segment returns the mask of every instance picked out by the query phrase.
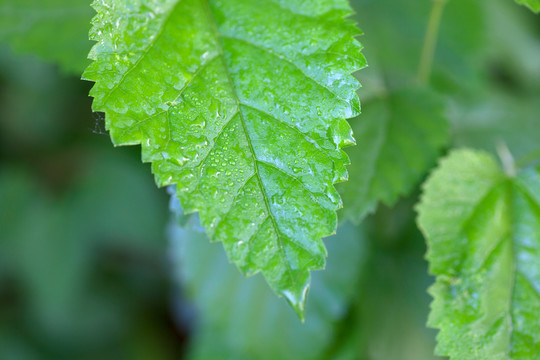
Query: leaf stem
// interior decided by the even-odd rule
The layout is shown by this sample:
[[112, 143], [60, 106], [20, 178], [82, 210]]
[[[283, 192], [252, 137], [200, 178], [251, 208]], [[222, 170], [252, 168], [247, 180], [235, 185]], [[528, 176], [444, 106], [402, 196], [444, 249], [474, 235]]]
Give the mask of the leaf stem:
[[448, 0], [432, 0], [433, 3], [429, 17], [427, 28], [421, 55], [417, 76], [418, 81], [422, 84], [428, 84], [431, 73], [432, 67], [437, 41], [441, 20], [444, 8]]
[[503, 166], [504, 172], [510, 177], [515, 177], [517, 173], [515, 161], [510, 151], [507, 146], [504, 142], [501, 142], [496, 145], [496, 150]]

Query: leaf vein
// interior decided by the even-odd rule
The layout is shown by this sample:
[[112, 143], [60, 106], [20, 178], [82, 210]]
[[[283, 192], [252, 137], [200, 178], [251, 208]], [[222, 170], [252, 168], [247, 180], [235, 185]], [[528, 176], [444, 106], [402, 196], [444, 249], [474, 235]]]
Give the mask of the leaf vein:
[[299, 179], [293, 175], [287, 172], [273, 164], [266, 161], [261, 160], [257, 159], [256, 161], [259, 163], [263, 164], [272, 168], [288, 177], [292, 178], [292, 179], [300, 184], [306, 191], [310, 193], [312, 200], [316, 203], [322, 208], [324, 208], [317, 198], [316, 200], [313, 192], [307, 188], [305, 184]]
[[104, 103], [119, 87], [125, 80], [130, 73], [139, 66], [143, 59], [145, 58], [155, 45], [160, 37], [161, 37], [165, 29], [167, 24], [170, 20], [172, 14], [181, 1], [177, 1], [168, 11], [165, 18], [162, 23], [158, 32], [154, 38], [150, 42], [145, 50], [137, 60], [134, 65], [125, 72], [120, 79], [108, 93], [102, 98], [101, 102]]
[[287, 127], [301, 135], [301, 136], [305, 138], [306, 141], [316, 146], [319, 150], [323, 151], [323, 149], [319, 147], [319, 146], [314, 138], [313, 140], [313, 138], [296, 127], [280, 119], [264, 110], [261, 109], [244, 101], [240, 101], [240, 105], [242, 105], [249, 108], [259, 112], [265, 115], [279, 123]]
[[214, 35], [217, 41], [219, 55], [222, 61], [229, 82], [237, 103], [238, 110], [243, 128], [254, 163], [254, 169], [264, 201], [278, 239], [281, 257], [287, 269], [287, 271], [296, 288], [297, 284], [297, 280], [293, 276], [291, 267], [287, 259], [283, 243], [281, 231], [280, 231], [270, 206], [268, 196], [263, 186], [262, 179], [258, 171], [256, 164], [257, 159], [246, 127], [244, 118], [240, 108], [240, 103], [234, 83], [232, 80], [231, 75], [224, 56], [219, 33], [216, 24], [212, 11], [209, 4], [208, 0], [203, 0], [208, 17], [211, 24]]
[[[179, 94], [171, 101], [173, 102], [177, 101], [183, 94], [185, 91], [191, 84], [196, 77], [214, 60], [218, 58], [218, 56], [214, 56], [205, 63], [200, 66], [194, 74], [179, 92]], [[133, 126], [137, 126], [151, 119], [164, 113], [169, 112], [171, 108], [175, 107], [170, 105], [167, 109], [152, 115], [135, 123]]]
[[279, 60], [286, 62], [292, 66], [304, 76], [308, 78], [320, 87], [331, 93], [334, 97], [344, 102], [348, 105], [352, 107], [356, 112], [360, 113], [360, 109], [353, 104], [351, 104], [349, 100], [343, 98], [333, 91], [332, 89], [318, 81], [310, 75], [308, 74], [296, 64], [295, 65], [294, 60], [290, 59], [283, 55], [277, 53], [272, 50], [262, 46], [254, 43], [248, 40], [237, 37], [230, 35], [219, 35], [223, 38], [226, 38], [247, 44], [266, 53]]

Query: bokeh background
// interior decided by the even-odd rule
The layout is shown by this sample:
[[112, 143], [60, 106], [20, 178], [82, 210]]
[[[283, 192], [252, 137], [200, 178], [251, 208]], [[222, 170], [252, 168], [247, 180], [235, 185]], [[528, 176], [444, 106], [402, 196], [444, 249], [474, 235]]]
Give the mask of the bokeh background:
[[[91, 113], [90, 83], [80, 80], [91, 43], [86, 39], [93, 12], [87, 0], [0, 0], [0, 360], [46, 359], [299, 359], [432, 360], [436, 332], [425, 327], [431, 297], [425, 292], [432, 280], [427, 274], [424, 240], [415, 225], [413, 208], [419, 189], [393, 207], [381, 206], [361, 224], [342, 224], [337, 235], [325, 241], [329, 249], [328, 270], [314, 274], [306, 323], [300, 323], [284, 300], [275, 298], [259, 276], [245, 280], [225, 258], [220, 244], [209, 244], [195, 217], [185, 216], [166, 190], [155, 187], [148, 164], [141, 164], [139, 147], [113, 148], [105, 130], [103, 115]], [[535, 161], [540, 142], [540, 18], [509, 0], [449, 0], [443, 16], [431, 82], [430, 96], [438, 96], [445, 106], [451, 134], [451, 146], [468, 146], [494, 152], [498, 142], [503, 142], [517, 158]], [[384, 100], [388, 93], [405, 87], [416, 75], [431, 4], [429, 0], [352, 0], [356, 19], [365, 34], [361, 38], [370, 67], [356, 74], [365, 87], [359, 91], [365, 112], [354, 123], [374, 114], [369, 104]], [[70, 21], [61, 21], [67, 12]]]

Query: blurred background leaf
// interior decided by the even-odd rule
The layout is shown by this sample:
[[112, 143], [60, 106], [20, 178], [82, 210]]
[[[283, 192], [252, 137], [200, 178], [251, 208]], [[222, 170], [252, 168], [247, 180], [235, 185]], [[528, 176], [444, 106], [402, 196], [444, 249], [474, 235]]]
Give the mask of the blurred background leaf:
[[412, 207], [417, 194], [398, 202], [392, 209], [382, 205], [375, 215], [368, 217], [365, 222], [366, 236], [370, 243], [370, 250], [364, 271], [357, 287], [357, 296], [346, 319], [341, 325], [339, 339], [327, 354], [329, 359], [348, 360], [431, 360], [440, 359], [433, 355], [436, 332], [425, 327], [430, 299], [426, 291], [432, 279], [427, 273], [427, 264], [423, 259], [425, 245], [422, 237], [415, 225]]
[[91, 131], [100, 122], [90, 113], [89, 84], [59, 74], [55, 68], [32, 59], [16, 57], [2, 48], [0, 75], [0, 103], [2, 107], [0, 122], [0, 359], [123, 359], [173, 359], [179, 357], [185, 335], [174, 327], [168, 306], [169, 287], [166, 254], [165, 228], [168, 217], [166, 193], [156, 189], [152, 177], [140, 161], [138, 152], [131, 149], [113, 149], [107, 136]]
[[438, 94], [427, 88], [413, 85], [398, 91], [385, 91], [383, 95], [363, 101], [364, 110], [362, 116], [351, 120], [357, 146], [346, 149], [352, 164], [349, 168], [349, 181], [338, 185], [344, 204], [342, 212], [344, 218], [359, 223], [367, 213], [371, 213], [376, 209], [379, 201], [391, 207], [401, 196], [409, 193], [419, 182], [427, 171], [434, 166], [440, 152], [448, 144], [448, 124], [445, 111], [445, 103]]
[[533, 11], [537, 13], [540, 12], [540, 0], [515, 0], [519, 3], [524, 5], [528, 7]]
[[[176, 229], [174, 242], [168, 244], [164, 233], [169, 216], [166, 191], [157, 190], [135, 147], [114, 149], [103, 129], [101, 115], [90, 113], [89, 85], [79, 80], [91, 44], [86, 38], [93, 11], [83, 3], [72, 1], [67, 5], [78, 14], [62, 21], [61, 0], [0, 0], [0, 89], [0, 359], [232, 359], [433, 360], [435, 331], [425, 328], [430, 299], [425, 291], [433, 280], [427, 273], [424, 241], [414, 225], [412, 207], [419, 192], [414, 188], [430, 170], [427, 165], [408, 186], [409, 194], [392, 206], [382, 205], [359, 226], [343, 223], [337, 236], [324, 240], [329, 248], [328, 271], [315, 273], [304, 325], [298, 322], [284, 301], [273, 296], [259, 275], [244, 280], [232, 265], [226, 264], [221, 244], [210, 244], [193, 226], [191, 216], [182, 219], [184, 229]], [[540, 18], [509, 0], [452, 0], [445, 6], [429, 89], [421, 100], [432, 99], [450, 124], [448, 147], [470, 146], [494, 152], [498, 142], [505, 142], [517, 159], [540, 149], [539, 115], [540, 105]], [[359, 91], [365, 114], [351, 122], [355, 128], [377, 123], [389, 96], [415, 86], [419, 62], [431, 1], [351, 0], [364, 34], [361, 38], [370, 67], [357, 74], [364, 87]], [[353, 157], [348, 185], [352, 194], [361, 186], [362, 162]], [[345, 203], [359, 200], [344, 193]]]
[[278, 298], [268, 287], [260, 274], [247, 279], [228, 261], [222, 245], [218, 243], [210, 243], [202, 229], [190, 229], [186, 227], [174, 226], [171, 233], [173, 249], [172, 255], [177, 263], [175, 272], [184, 290], [193, 303], [198, 316], [195, 335], [188, 359], [269, 359], [326, 359], [323, 352], [335, 341], [337, 324], [344, 318], [356, 293], [356, 288], [366, 255], [366, 246], [362, 230], [347, 224], [339, 229], [337, 235], [327, 238], [325, 242], [329, 253], [326, 270], [313, 272], [311, 289], [308, 298], [305, 324], [301, 322], [283, 299]]
[[92, 0], [1, 0], [0, 5], [0, 42], [10, 44], [13, 49], [20, 53], [35, 55], [45, 60], [58, 63], [63, 71], [79, 76], [88, 64], [87, 56], [92, 44], [88, 38], [90, 20], [96, 14], [90, 5]]

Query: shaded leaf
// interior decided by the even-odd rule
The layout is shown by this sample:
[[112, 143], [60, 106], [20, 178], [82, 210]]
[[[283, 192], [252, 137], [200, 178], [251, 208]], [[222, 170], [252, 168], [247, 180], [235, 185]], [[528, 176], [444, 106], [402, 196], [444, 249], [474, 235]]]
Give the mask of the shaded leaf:
[[374, 215], [362, 221], [362, 227], [366, 229], [369, 246], [366, 264], [362, 272], [362, 278], [357, 288], [354, 303], [345, 323], [340, 325], [340, 332], [327, 359], [332, 360], [356, 360], [360, 359], [379, 360], [431, 360], [440, 359], [433, 355], [436, 331], [426, 328], [425, 321], [429, 312], [430, 297], [425, 291], [432, 279], [427, 273], [427, 262], [421, 257], [425, 250], [425, 242], [415, 223], [415, 214], [412, 208], [417, 196], [410, 196], [398, 201], [393, 208], [380, 207]]
[[516, 0], [518, 3], [526, 6], [532, 10], [533, 12], [538, 13], [540, 12], [540, 0]]
[[45, 60], [57, 62], [67, 72], [80, 75], [88, 64], [87, 55], [92, 43], [88, 39], [88, 32], [90, 28], [90, 21], [94, 13], [90, 5], [91, 0], [3, 0], [0, 6], [0, 42], [8, 43], [18, 52], [33, 54]]
[[346, 180], [348, 159], [341, 148], [353, 143], [350, 127], [345, 119], [359, 114], [359, 102], [355, 91], [360, 84], [349, 74], [365, 65], [360, 45], [354, 38], [359, 32], [351, 22], [343, 19], [351, 13], [346, 0], [294, 1], [239, 1], [164, 0], [114, 1], [95, 0], [94, 7], [98, 11], [90, 37], [98, 42], [89, 55], [94, 60], [85, 73], [85, 78], [96, 82], [91, 94], [94, 98], [93, 110], [106, 112], [106, 124], [115, 145], [142, 144], [143, 161], [151, 162], [158, 185], [177, 184], [177, 194], [187, 212], [199, 211], [202, 223], [212, 241], [222, 241], [230, 259], [246, 274], [262, 272], [276, 293], [284, 295], [301, 316], [309, 283], [309, 270], [323, 268], [326, 254], [321, 238], [332, 234], [336, 227], [336, 211], [342, 204], [333, 183]]
[[467, 150], [458, 150], [442, 161], [439, 167], [425, 184], [423, 197], [418, 209], [418, 222], [428, 241], [430, 270], [438, 278], [430, 291], [434, 298], [428, 325], [439, 329], [437, 353], [456, 359], [533, 359], [540, 353], [540, 343], [538, 335], [540, 331], [540, 273], [538, 266], [540, 259], [540, 173], [538, 169], [523, 170], [514, 178], [506, 176], [499, 168], [492, 156], [486, 153]]
[[444, 104], [437, 95], [428, 90], [414, 87], [391, 93], [371, 101], [365, 108], [363, 115], [352, 123], [358, 146], [347, 150], [353, 164], [350, 168], [349, 181], [338, 186], [344, 201], [344, 217], [358, 221], [366, 214], [374, 211], [380, 201], [391, 207], [399, 197], [411, 191], [421, 178], [435, 162], [441, 149], [448, 142], [448, 126], [444, 112]]
[[189, 224], [183, 228], [175, 225], [171, 233], [175, 273], [182, 288], [193, 302], [198, 314], [193, 341], [188, 358], [192, 360], [199, 359], [263, 360], [324, 359], [324, 351], [336, 337], [336, 324], [343, 319], [356, 292], [356, 285], [364, 263], [366, 245], [361, 231], [348, 224], [339, 228], [338, 234], [327, 239], [329, 254], [327, 270], [313, 273], [312, 295], [307, 302], [305, 323], [299, 322], [294, 312], [284, 303], [278, 300], [259, 275], [246, 280], [229, 262], [221, 246], [209, 243], [207, 238], [201, 230], [189, 229]]

